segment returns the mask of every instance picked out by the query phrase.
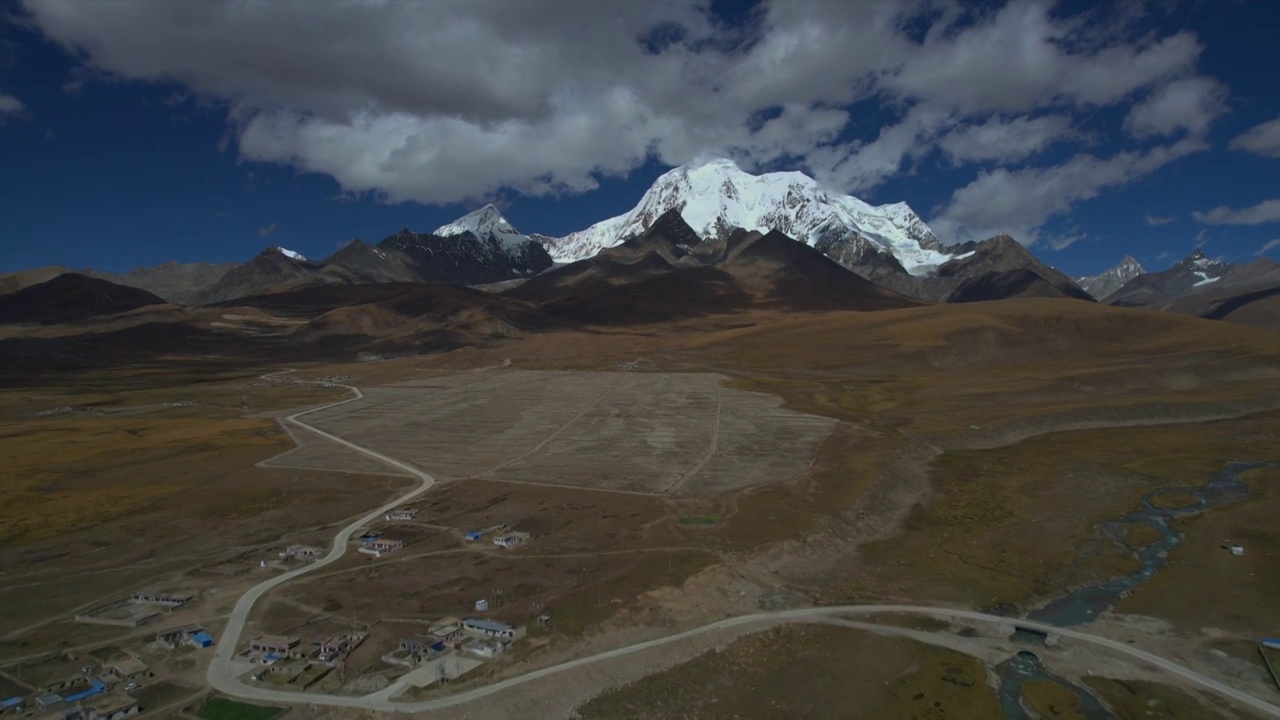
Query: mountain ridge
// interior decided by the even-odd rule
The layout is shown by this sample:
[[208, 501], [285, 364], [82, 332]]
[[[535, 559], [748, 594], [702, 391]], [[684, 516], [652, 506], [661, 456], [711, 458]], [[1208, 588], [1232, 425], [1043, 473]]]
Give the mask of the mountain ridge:
[[677, 167], [659, 176], [631, 211], [559, 238], [533, 235], [559, 263], [580, 260], [640, 233], [665, 212], [676, 208], [694, 231], [705, 240], [721, 239], [735, 228], [763, 232], [777, 230], [812, 247], [822, 245], [825, 255], [839, 254], [848, 268], [869, 250], [890, 253], [909, 273], [923, 274], [951, 258], [934, 233], [905, 202], [874, 206], [854, 197], [825, 192], [814, 179], [795, 171], [752, 175], [741, 170], [729, 159], [716, 159], [703, 164]]

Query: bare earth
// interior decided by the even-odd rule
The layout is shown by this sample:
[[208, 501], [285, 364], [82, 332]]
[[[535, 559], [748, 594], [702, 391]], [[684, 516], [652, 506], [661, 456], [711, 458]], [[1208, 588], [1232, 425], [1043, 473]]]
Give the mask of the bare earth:
[[[379, 452], [408, 461], [441, 478], [481, 477], [502, 481], [573, 486], [601, 490], [678, 494], [711, 493], [789, 479], [803, 472], [836, 421], [783, 408], [775, 396], [723, 387], [724, 376], [711, 374], [520, 371], [482, 371], [365, 390], [365, 399], [307, 416], [310, 424]], [[343, 456], [324, 459], [332, 469], [347, 469]], [[291, 464], [299, 458], [281, 457], [273, 462]]]

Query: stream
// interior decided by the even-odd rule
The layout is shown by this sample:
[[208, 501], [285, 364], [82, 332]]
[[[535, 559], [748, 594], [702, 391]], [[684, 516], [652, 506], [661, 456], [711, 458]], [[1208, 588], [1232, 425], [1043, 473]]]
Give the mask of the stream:
[[[1132, 548], [1139, 561], [1139, 568], [1129, 575], [1076, 589], [1061, 597], [1053, 599], [1027, 615], [1029, 619], [1065, 627], [1088, 623], [1116, 604], [1124, 595], [1155, 575], [1167, 562], [1168, 552], [1181, 541], [1183, 535], [1168, 524], [1172, 520], [1197, 514], [1211, 508], [1244, 501], [1249, 495], [1249, 486], [1239, 478], [1242, 472], [1278, 464], [1271, 462], [1232, 462], [1211, 476], [1204, 485], [1160, 488], [1143, 495], [1138, 509], [1117, 518], [1099, 523], [1097, 527], [1102, 542], [1110, 541], [1129, 547], [1124, 540], [1130, 527], [1142, 524], [1155, 530], [1160, 537], [1154, 542], [1141, 548]], [[999, 695], [1002, 708], [1010, 720], [1031, 720], [1037, 716], [1025, 708], [1021, 696], [1023, 684], [1030, 680], [1046, 680], [1056, 683], [1073, 693], [1081, 702], [1081, 711], [1088, 720], [1112, 720], [1115, 716], [1088, 690], [1050, 673], [1034, 653], [1022, 651], [995, 667], [1000, 680]], [[1186, 497], [1189, 503], [1173, 508], [1162, 508], [1156, 505], [1157, 498], [1170, 495]]]

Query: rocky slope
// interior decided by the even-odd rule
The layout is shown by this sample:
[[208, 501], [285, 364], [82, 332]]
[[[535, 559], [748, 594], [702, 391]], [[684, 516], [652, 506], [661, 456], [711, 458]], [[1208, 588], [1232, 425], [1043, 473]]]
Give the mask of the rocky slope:
[[1121, 288], [1124, 284], [1145, 272], [1141, 264], [1131, 256], [1125, 256], [1119, 264], [1098, 274], [1089, 276], [1081, 276], [1074, 278], [1077, 284], [1097, 300], [1104, 300], [1110, 295]]
[[646, 230], [583, 260], [553, 268], [504, 293], [534, 303], [552, 317], [595, 323], [622, 322], [653, 322], [754, 308], [798, 310], [838, 309], [875, 310], [915, 306], [919, 303], [871, 283], [811, 247], [774, 230], [767, 234], [735, 228], [714, 240], [694, 244], [698, 236], [676, 207], [655, 218]]
[[1169, 311], [1212, 319], [1227, 320], [1280, 330], [1280, 265], [1268, 259], [1259, 259], [1247, 264], [1235, 264], [1212, 260], [1196, 249], [1191, 255], [1164, 271], [1144, 274], [1134, 278], [1106, 299], [1107, 304]]
[[433, 233], [416, 233], [406, 228], [373, 246], [355, 239], [323, 261], [312, 261], [280, 248], [269, 248], [249, 262], [230, 271], [214, 285], [192, 298], [199, 305], [320, 285], [340, 285], [401, 282], [476, 285], [528, 277], [551, 266], [554, 262], [541, 245], [518, 231], [490, 204], [438, 229]]
[[1193, 253], [1164, 271], [1142, 274], [1133, 278], [1105, 298], [1107, 304], [1131, 307], [1147, 307], [1159, 304], [1171, 298], [1187, 294], [1220, 281], [1233, 267], [1229, 264], [1209, 258], [1198, 247]]

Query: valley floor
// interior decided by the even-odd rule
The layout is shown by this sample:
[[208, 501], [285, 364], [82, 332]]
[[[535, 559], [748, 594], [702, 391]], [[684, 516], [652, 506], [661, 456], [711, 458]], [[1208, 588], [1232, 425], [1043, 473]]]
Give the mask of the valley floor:
[[[258, 634], [296, 634], [305, 642], [358, 628], [363, 640], [298, 698], [319, 707], [328, 696], [348, 709], [295, 706], [289, 717], [358, 716], [394, 700], [424, 709], [584, 657], [595, 659], [437, 713], [442, 716], [723, 717], [1020, 717], [1029, 715], [1126, 717], [1135, 706], [1168, 716], [1267, 717], [1280, 695], [1268, 685], [1253, 643], [1276, 628], [1280, 546], [1268, 522], [1280, 508], [1277, 466], [1251, 465], [1200, 506], [1197, 494], [1232, 462], [1280, 459], [1280, 340], [1272, 333], [1181, 318], [1128, 326], [1135, 313], [1024, 302], [874, 313], [728, 316], [688, 328], [545, 334], [486, 348], [382, 362], [312, 367], [262, 380], [271, 368], [228, 371], [212, 382], [170, 373], [85, 376], [58, 387], [7, 391], [0, 406], [0, 452], [22, 481], [5, 485], [0, 680], [17, 692], [46, 686], [88, 653], [132, 652], [173, 688], [163, 708], [201, 694], [211, 650], [163, 651], [152, 644], [159, 627], [197, 621], [219, 638], [241, 595], [286, 571], [293, 579], [261, 592], [239, 645]], [[480, 597], [491, 604], [486, 616], [526, 626], [529, 636], [448, 686], [407, 687], [381, 656], [438, 617], [471, 615]], [[198, 599], [152, 625], [126, 629], [72, 622], [71, 616], [145, 586], [184, 589]], [[1044, 637], [1011, 627], [1061, 598], [1151, 570], [1090, 618]], [[314, 568], [278, 553], [289, 544], [324, 547], [358, 524], [405, 544], [381, 558], [352, 550]], [[403, 520], [352, 521], [420, 486], [407, 464], [439, 483], [405, 504], [418, 512]], [[530, 537], [510, 550], [466, 539], [468, 532], [502, 526]], [[310, 680], [304, 675], [246, 695], [275, 703]], [[1158, 523], [1129, 519], [1154, 501], [1167, 506]], [[366, 397], [301, 415], [345, 398], [341, 383], [359, 387]], [[1036, 654], [1033, 670], [1010, 669], [1019, 651]], [[1148, 564], [1166, 529], [1179, 539]], [[281, 422], [291, 415], [331, 437]], [[85, 411], [32, 416], [64, 405]], [[637, 645], [701, 627], [670, 642]]]

